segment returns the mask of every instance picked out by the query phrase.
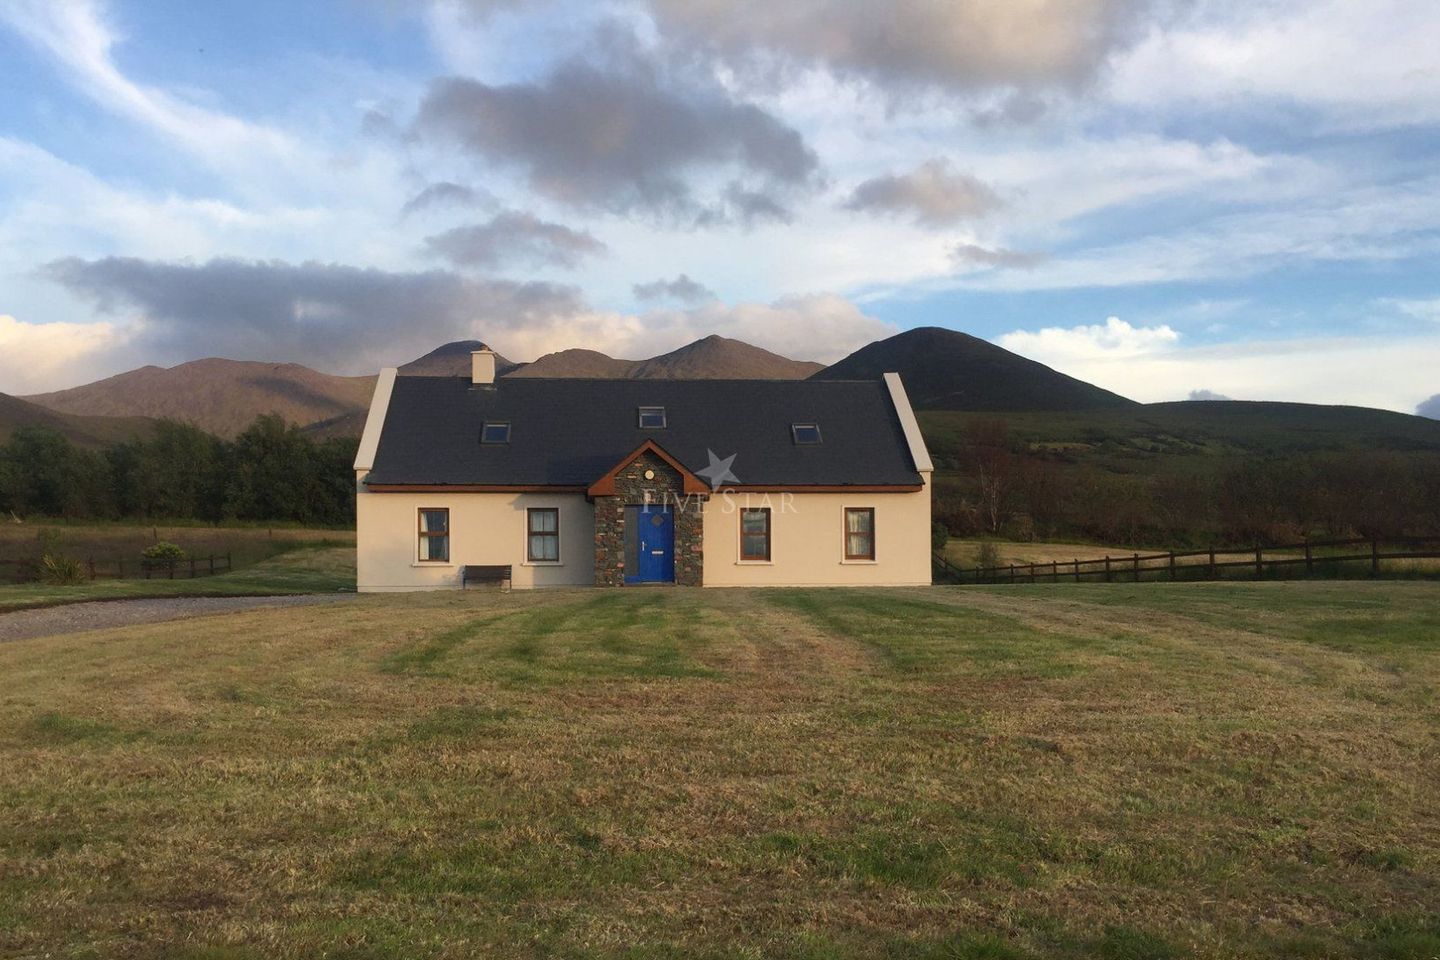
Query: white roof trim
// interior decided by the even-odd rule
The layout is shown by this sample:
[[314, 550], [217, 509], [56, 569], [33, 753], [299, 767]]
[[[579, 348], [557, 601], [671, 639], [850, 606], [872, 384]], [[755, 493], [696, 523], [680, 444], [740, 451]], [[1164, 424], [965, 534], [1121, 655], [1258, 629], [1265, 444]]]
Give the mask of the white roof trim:
[[382, 369], [378, 376], [354, 465], [355, 471], [367, 471], [372, 469], [398, 371], [396, 367]]
[[910, 403], [899, 374], [887, 371], [883, 376], [899, 419], [917, 471], [924, 473], [933, 472], [933, 464], [925, 444], [921, 430]]

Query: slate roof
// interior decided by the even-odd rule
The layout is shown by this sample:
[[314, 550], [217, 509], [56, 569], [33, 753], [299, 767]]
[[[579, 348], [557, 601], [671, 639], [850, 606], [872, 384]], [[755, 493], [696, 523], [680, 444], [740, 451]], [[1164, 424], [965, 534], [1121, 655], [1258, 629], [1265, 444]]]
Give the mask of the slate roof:
[[[884, 381], [621, 380], [501, 378], [491, 387], [475, 386], [465, 377], [398, 377], [367, 484], [455, 484], [588, 486], [648, 439], [654, 441], [693, 472], [708, 466], [707, 449], [723, 458], [736, 454], [732, 469], [743, 485], [916, 485], [921, 482]], [[481, 444], [478, 439], [484, 421], [509, 421], [512, 435], [509, 444]], [[665, 406], [668, 427], [651, 431], [638, 428], [637, 407]], [[817, 445], [795, 445], [791, 438], [792, 423], [818, 422], [824, 441]]]

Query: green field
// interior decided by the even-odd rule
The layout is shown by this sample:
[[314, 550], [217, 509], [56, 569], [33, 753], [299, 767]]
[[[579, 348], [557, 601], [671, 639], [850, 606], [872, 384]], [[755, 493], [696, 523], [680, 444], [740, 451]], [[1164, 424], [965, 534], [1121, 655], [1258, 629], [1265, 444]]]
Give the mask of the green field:
[[1408, 583], [1273, 583], [830, 591], [624, 590], [367, 596], [336, 606], [272, 610], [0, 645], [0, 955], [67, 957], [879, 957], [900, 958], [1431, 957], [1440, 953], [1440, 700], [1440, 596], [1433, 585]]
[[74, 585], [5, 582], [3, 578], [15, 569], [0, 564], [0, 612], [97, 600], [176, 596], [272, 595], [355, 590], [354, 531], [295, 528], [175, 526], [92, 524], [0, 525], [0, 561], [34, 557], [48, 549], [80, 560], [93, 559], [101, 563], [123, 558], [135, 570], [143, 549], [157, 541], [176, 543], [192, 557], [229, 556], [234, 566], [231, 573], [187, 579], [122, 579], [101, 578]]

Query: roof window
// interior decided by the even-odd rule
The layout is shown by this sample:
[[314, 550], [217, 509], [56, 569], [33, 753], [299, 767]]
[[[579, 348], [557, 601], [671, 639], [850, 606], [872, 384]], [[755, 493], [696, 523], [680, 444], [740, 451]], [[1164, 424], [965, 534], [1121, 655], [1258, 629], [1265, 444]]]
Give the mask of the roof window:
[[662, 429], [667, 426], [666, 411], [663, 406], [639, 406], [638, 411], [638, 426], [642, 429]]
[[509, 422], [492, 422], [486, 421], [482, 427], [480, 439], [481, 444], [506, 444], [510, 442], [510, 430], [511, 426]]
[[813, 445], [822, 443], [821, 431], [817, 423], [792, 423], [792, 440], [797, 445]]

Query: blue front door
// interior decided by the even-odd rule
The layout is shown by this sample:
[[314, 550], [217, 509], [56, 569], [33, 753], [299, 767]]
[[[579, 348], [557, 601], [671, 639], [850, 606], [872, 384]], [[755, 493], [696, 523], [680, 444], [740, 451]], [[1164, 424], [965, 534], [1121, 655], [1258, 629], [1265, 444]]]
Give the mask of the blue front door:
[[635, 550], [634, 565], [627, 564], [626, 583], [674, 582], [674, 514], [669, 506], [647, 505], [627, 507], [627, 546]]

